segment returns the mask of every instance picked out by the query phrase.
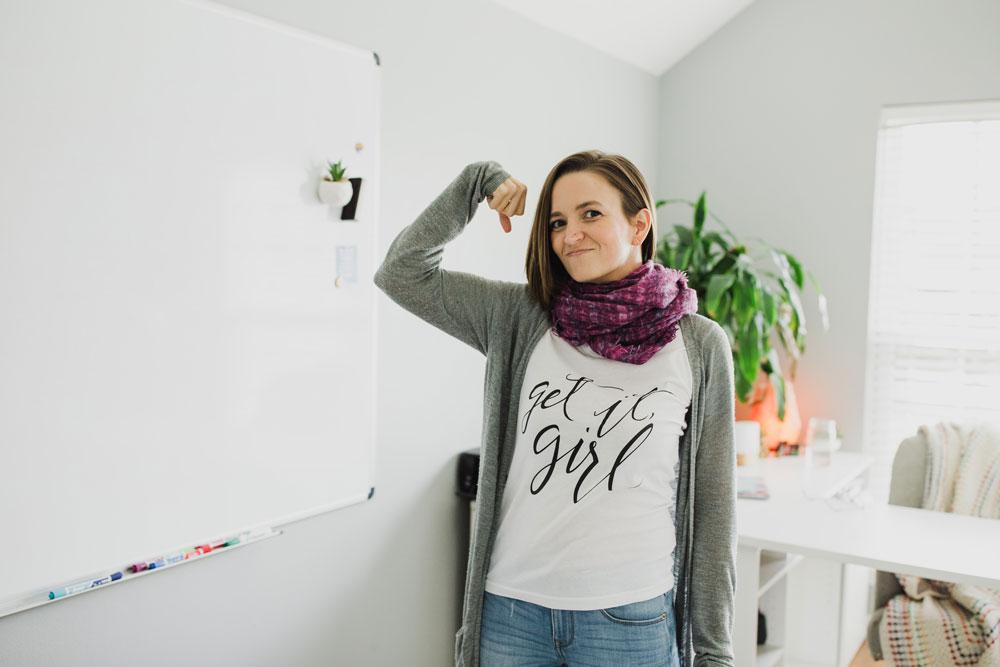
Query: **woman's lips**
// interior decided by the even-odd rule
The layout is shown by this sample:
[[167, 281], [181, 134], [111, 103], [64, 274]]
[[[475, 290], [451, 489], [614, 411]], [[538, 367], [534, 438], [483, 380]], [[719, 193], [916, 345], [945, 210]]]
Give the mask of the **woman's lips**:
[[591, 249], [584, 249], [582, 250], [574, 251], [570, 253], [566, 255], [571, 257], [574, 256], [581, 254], [590, 250]]

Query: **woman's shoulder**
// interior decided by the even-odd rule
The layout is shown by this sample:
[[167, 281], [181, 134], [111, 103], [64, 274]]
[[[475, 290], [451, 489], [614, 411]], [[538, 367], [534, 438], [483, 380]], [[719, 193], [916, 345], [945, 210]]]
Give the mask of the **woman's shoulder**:
[[543, 320], [548, 322], [549, 314], [537, 301], [531, 294], [528, 283], [504, 282], [503, 284], [509, 296], [514, 314], [517, 318], [514, 324], [532, 329], [536, 323]]
[[[684, 338], [692, 365], [696, 364], [702, 369], [714, 369], [732, 365], [732, 345], [725, 329], [717, 321], [698, 313], [688, 313], [682, 319], [682, 331], [688, 336]], [[688, 324], [685, 329], [683, 323]]]
[[728, 337], [725, 331], [719, 323], [712, 319], [699, 313], [695, 312], [686, 314], [681, 318], [681, 322], [687, 324], [687, 328], [682, 330], [687, 336], [686, 340], [700, 349], [719, 343], [723, 338], [728, 343]]

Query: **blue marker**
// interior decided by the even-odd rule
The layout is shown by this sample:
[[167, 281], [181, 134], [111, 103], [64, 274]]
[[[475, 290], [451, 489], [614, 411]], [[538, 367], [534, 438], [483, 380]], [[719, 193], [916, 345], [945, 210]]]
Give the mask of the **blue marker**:
[[174, 563], [184, 560], [184, 553], [175, 553], [156, 560], [148, 564], [148, 569], [152, 570], [157, 568], [161, 568]]
[[82, 582], [65, 587], [56, 591], [49, 591], [49, 599], [51, 600], [59, 598], [96, 587], [122, 578], [122, 572], [116, 572], [100, 579]]

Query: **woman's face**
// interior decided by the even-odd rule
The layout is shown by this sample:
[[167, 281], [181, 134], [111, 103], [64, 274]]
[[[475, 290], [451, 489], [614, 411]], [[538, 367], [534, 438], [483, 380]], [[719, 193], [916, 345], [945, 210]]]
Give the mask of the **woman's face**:
[[552, 248], [571, 277], [578, 282], [608, 282], [624, 278], [641, 265], [641, 245], [651, 225], [651, 216], [648, 209], [643, 208], [631, 222], [625, 216], [622, 210], [620, 193], [601, 175], [586, 171], [566, 173], [558, 178], [553, 187], [549, 231]]

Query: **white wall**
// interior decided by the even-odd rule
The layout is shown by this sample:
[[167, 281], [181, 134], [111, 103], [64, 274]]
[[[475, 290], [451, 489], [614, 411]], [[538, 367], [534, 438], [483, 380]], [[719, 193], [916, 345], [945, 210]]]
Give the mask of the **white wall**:
[[[458, 452], [479, 446], [484, 361], [474, 350], [423, 323], [380, 294], [378, 482], [374, 501], [290, 525], [282, 536], [237, 551], [0, 619], [0, 665], [449, 665], [462, 597], [466, 508], [454, 494]], [[570, 39], [552, 33], [484, 0], [437, 0], [419, 3], [379, 1], [353, 3], [313, 0], [229, 0], [233, 6], [378, 51], [383, 63], [381, 245], [383, 249], [470, 162], [494, 158], [530, 187], [524, 218], [515, 218], [515, 234], [504, 236], [494, 213], [483, 204], [479, 218], [446, 252], [444, 266], [507, 280], [522, 280], [527, 233], [539, 184], [557, 160], [579, 149], [596, 148], [626, 154], [655, 182], [657, 97], [655, 79]]]
[[[695, 199], [702, 189], [707, 190], [707, 204], [737, 235], [758, 236], [795, 254], [819, 281], [829, 301], [830, 331], [822, 331], [814, 290], [807, 284], [804, 296], [809, 335], [795, 385], [804, 431], [810, 415], [835, 417], [844, 433], [846, 449], [859, 450], [862, 430], [868, 285], [877, 124], [881, 105], [1000, 98], [1000, 4], [992, 0], [927, 1], [893, 0], [831, 2], [779, 0], [758, 0], [660, 78], [658, 193]], [[672, 205], [660, 219], [661, 226], [690, 222], [690, 209]]]

